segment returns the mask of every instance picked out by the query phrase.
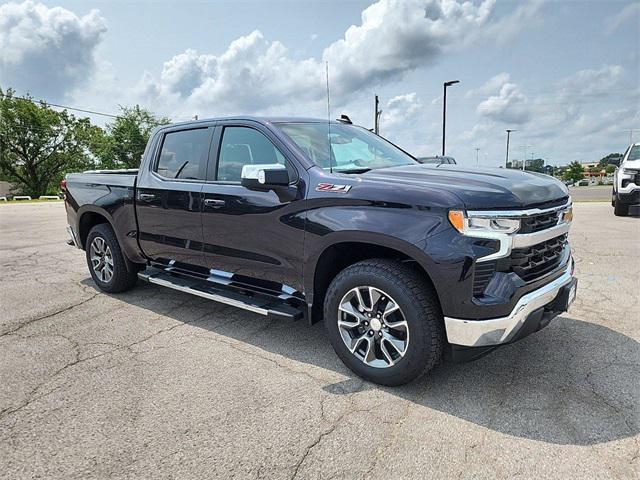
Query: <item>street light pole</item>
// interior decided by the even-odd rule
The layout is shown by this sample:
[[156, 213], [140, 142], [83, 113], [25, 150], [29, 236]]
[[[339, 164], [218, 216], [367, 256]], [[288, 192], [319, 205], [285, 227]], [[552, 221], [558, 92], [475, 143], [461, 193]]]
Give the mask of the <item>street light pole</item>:
[[445, 156], [445, 143], [446, 121], [446, 103], [447, 87], [459, 83], [459, 80], [452, 81], [448, 81], [443, 83], [443, 88], [444, 92], [443, 97], [443, 121], [442, 142], [442, 156]]
[[476, 152], [476, 165], [478, 168], [479, 164], [479, 152], [480, 148], [477, 147], [475, 148]]
[[507, 134], [506, 153], [505, 169], [506, 168], [508, 168], [509, 156], [509, 148], [510, 134], [511, 132], [515, 132], [517, 130], [512, 129], [508, 129], [506, 130]]

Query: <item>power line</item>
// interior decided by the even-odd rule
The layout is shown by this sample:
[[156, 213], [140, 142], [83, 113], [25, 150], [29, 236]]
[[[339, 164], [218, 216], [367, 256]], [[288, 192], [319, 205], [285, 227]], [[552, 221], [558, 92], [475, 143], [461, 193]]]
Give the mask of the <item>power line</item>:
[[42, 103], [51, 106], [86, 113], [103, 116], [114, 118], [122, 118], [122, 116], [101, 112], [74, 107], [58, 104], [48, 102], [45, 100], [35, 100], [31, 98], [27, 97], [19, 96], [12, 96], [12, 98], [21, 100], [28, 101], [35, 104], [38, 103]]

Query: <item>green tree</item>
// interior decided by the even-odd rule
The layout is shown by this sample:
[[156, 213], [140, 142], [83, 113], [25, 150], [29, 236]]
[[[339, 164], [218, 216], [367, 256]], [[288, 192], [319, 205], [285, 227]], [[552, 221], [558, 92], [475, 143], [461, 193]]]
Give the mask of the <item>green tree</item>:
[[88, 153], [87, 142], [94, 128], [86, 118], [78, 119], [66, 111], [55, 111], [44, 102], [36, 102], [30, 97], [20, 98], [15, 96], [13, 90], [9, 89], [6, 93], [0, 90], [0, 171], [3, 177], [16, 185], [21, 192], [35, 197], [49, 193], [58, 193], [58, 182], [66, 172], [85, 168], [91, 165], [91, 159]]
[[571, 162], [567, 169], [563, 173], [563, 180], [570, 180], [575, 183], [583, 179], [584, 177], [584, 168], [579, 162], [575, 161]]
[[122, 113], [116, 118], [114, 122], [106, 126], [106, 131], [93, 133], [91, 140], [91, 150], [99, 161], [101, 168], [138, 168], [146, 145], [152, 131], [155, 127], [171, 122], [168, 118], [158, 118], [148, 111], [135, 104], [134, 108], [121, 107]]
[[611, 174], [615, 172], [616, 168], [616, 166], [611, 164], [607, 165], [606, 164], [605, 170], [606, 174]]

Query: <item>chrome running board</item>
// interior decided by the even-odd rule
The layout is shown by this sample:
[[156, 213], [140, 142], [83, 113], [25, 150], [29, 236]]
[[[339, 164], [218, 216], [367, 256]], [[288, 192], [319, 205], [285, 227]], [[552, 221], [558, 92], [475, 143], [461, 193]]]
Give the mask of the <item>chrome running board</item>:
[[146, 270], [138, 273], [138, 277], [144, 281], [194, 295], [203, 298], [232, 306], [266, 316], [295, 320], [302, 318], [302, 311], [291, 305], [280, 300], [254, 295], [246, 295], [233, 291], [218, 288], [211, 282], [164, 271], [160, 269], [150, 267]]

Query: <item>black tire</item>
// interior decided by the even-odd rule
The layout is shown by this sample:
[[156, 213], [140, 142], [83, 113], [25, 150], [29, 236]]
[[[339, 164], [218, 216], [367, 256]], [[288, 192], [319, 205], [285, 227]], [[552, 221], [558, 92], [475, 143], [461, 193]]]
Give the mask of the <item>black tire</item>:
[[[135, 286], [138, 276], [139, 266], [129, 261], [123, 254], [113, 230], [109, 224], [103, 223], [93, 227], [89, 233], [86, 241], [85, 248], [87, 262], [91, 276], [98, 287], [102, 290], [109, 293], [117, 293], [129, 290]], [[106, 281], [102, 280], [98, 275], [93, 266], [92, 259], [91, 246], [96, 238], [101, 238], [109, 248], [113, 265], [113, 275]]]
[[[351, 265], [338, 274], [331, 283], [326, 294], [324, 306], [324, 322], [332, 345], [336, 353], [346, 366], [359, 376], [367, 380], [381, 385], [394, 386], [405, 384], [418, 378], [430, 371], [437, 363], [441, 357], [444, 343], [444, 324], [440, 306], [434, 289], [418, 272], [406, 264], [387, 259], [370, 259]], [[350, 290], [362, 286], [371, 286], [388, 294], [400, 308], [409, 328], [409, 339], [404, 356], [393, 365], [382, 368], [376, 368], [367, 364], [351, 352], [342, 339], [338, 325], [339, 311], [339, 303]]]
[[614, 200], [614, 215], [617, 216], [627, 216], [628, 214], [629, 209], [629, 205], [625, 204], [622, 203], [617, 196], [616, 196]]

